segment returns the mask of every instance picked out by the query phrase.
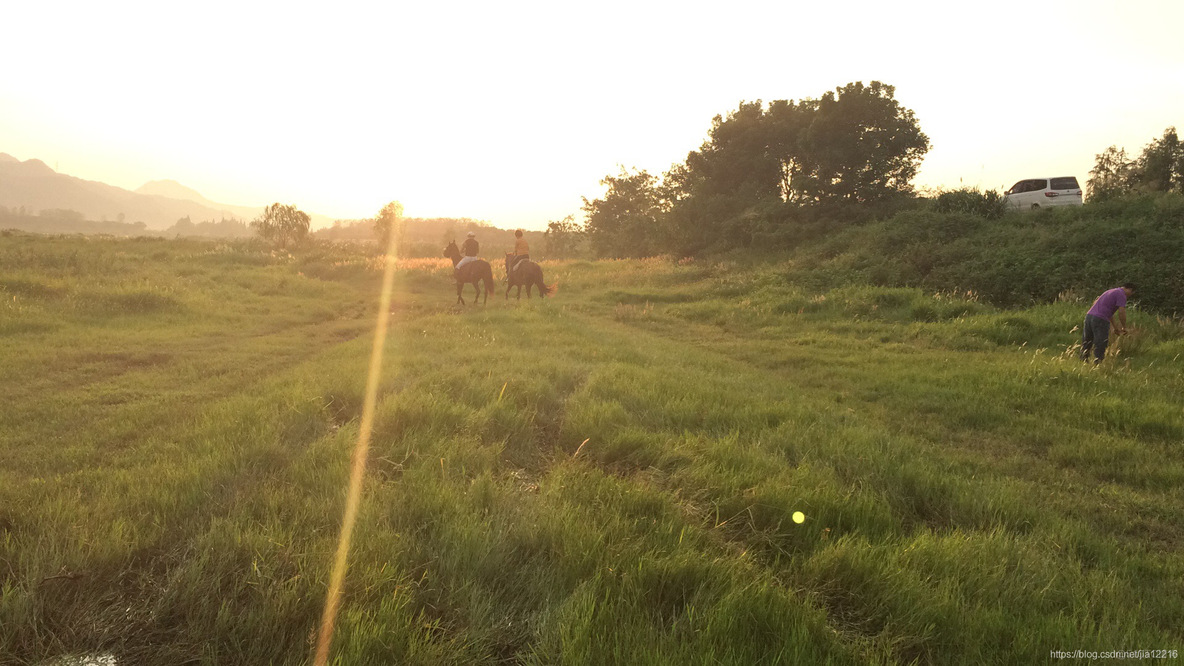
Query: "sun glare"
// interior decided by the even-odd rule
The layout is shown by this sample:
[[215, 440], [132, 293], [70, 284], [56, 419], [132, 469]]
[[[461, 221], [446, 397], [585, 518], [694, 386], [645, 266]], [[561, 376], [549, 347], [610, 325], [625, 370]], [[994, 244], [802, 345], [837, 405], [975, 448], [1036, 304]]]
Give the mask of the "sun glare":
[[348, 555], [361, 498], [361, 486], [364, 478], [383, 360], [386, 339], [389, 326], [396, 259], [396, 235], [391, 234], [388, 243], [374, 341], [369, 365], [367, 382], [358, 439], [354, 449], [347, 498], [338, 545], [318, 638], [314, 662], [318, 666], [322, 666], [327, 663], [346, 573], [348, 569]]

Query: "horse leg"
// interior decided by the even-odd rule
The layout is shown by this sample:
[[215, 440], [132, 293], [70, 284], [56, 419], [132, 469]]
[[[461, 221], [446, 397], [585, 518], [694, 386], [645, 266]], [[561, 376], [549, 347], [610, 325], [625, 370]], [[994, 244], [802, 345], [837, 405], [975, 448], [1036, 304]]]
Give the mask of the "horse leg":
[[457, 302], [462, 305], [465, 304], [462, 293], [463, 287], [463, 283], [457, 282]]

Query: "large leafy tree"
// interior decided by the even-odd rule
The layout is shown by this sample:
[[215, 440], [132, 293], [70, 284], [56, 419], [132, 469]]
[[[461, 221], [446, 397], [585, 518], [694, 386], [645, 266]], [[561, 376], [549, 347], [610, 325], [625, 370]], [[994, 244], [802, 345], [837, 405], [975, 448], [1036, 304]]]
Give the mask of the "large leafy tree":
[[597, 256], [618, 258], [651, 256], [660, 253], [662, 245], [661, 219], [667, 208], [658, 179], [644, 170], [631, 172], [622, 169], [618, 176], [607, 176], [599, 183], [607, 188], [604, 198], [592, 200], [583, 199], [586, 218], [585, 227], [591, 246]]
[[297, 243], [303, 240], [308, 236], [310, 224], [310, 216], [293, 206], [276, 203], [270, 206], [266, 207], [262, 215], [251, 222], [251, 226], [260, 237], [281, 247], [285, 247], [290, 243]]
[[782, 200], [791, 201], [800, 198], [795, 191], [794, 177], [801, 174], [804, 167], [805, 160], [802, 153], [804, 132], [813, 118], [812, 102], [805, 100], [799, 104], [791, 100], [773, 100], [765, 113], [764, 123], [767, 128], [767, 151], [777, 161], [778, 190]]
[[930, 145], [927, 136], [921, 131], [914, 112], [900, 105], [895, 98], [895, 87], [873, 80], [868, 86], [854, 82], [827, 93], [817, 100], [806, 100], [798, 104], [795, 122], [788, 136], [798, 133], [796, 142], [787, 139], [786, 148], [789, 152], [781, 157], [789, 172], [789, 185], [792, 198], [804, 201], [842, 200], [858, 202], [876, 201], [893, 195], [911, 193], [913, 180]]
[[700, 197], [729, 196], [746, 203], [779, 197], [780, 166], [777, 157], [770, 152], [771, 134], [761, 100], [751, 102], [742, 102], [736, 110], [729, 113], [726, 118], [718, 115], [714, 117], [708, 139], [699, 150], [689, 153], [686, 162], [687, 171], [694, 176], [691, 194]]
[[699, 150], [690, 153], [677, 181], [683, 198], [698, 199], [698, 205], [707, 205], [705, 199], [729, 197], [733, 213], [773, 199], [802, 203], [836, 200], [868, 202], [912, 191], [912, 181], [930, 145], [913, 112], [899, 104], [893, 86], [874, 81], [867, 85], [857, 81], [827, 93], [817, 100], [775, 100], [766, 107], [761, 101], [744, 102], [726, 116], [715, 116], [708, 139]]
[[742, 102], [735, 111], [714, 118], [707, 139], [697, 151], [689, 152], [685, 163], [676, 165], [666, 174], [663, 187], [670, 209], [668, 227], [671, 234], [671, 250], [680, 253], [694, 253], [708, 246], [742, 244], [750, 224], [745, 212], [754, 207], [773, 202], [778, 204], [783, 200], [782, 167], [776, 151], [779, 139], [762, 102]]
[[706, 142], [669, 170], [660, 181], [644, 171], [607, 178], [601, 182], [609, 188], [605, 198], [583, 202], [592, 248], [601, 256], [641, 256], [658, 252], [694, 253], [710, 246], [726, 247], [753, 243], [760, 236], [773, 233], [791, 217], [786, 206], [838, 201], [861, 204], [912, 193], [912, 182], [929, 147], [928, 137], [921, 131], [916, 116], [895, 99], [895, 87], [874, 81], [849, 83], [816, 99], [741, 102], [735, 110], [713, 118]]

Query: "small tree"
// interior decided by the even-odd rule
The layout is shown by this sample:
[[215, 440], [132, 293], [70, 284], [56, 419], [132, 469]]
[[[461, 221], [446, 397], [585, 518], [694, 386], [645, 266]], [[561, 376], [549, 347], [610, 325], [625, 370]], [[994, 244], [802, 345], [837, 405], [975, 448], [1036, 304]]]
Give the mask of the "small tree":
[[1127, 157], [1125, 149], [1120, 149], [1112, 145], [1096, 157], [1095, 167], [1090, 171], [1090, 177], [1087, 181], [1088, 197], [1091, 202], [1100, 202], [1119, 197], [1130, 193], [1132, 186], [1132, 172], [1135, 164]]
[[1137, 163], [1136, 173], [1139, 189], [1146, 192], [1177, 192], [1184, 193], [1184, 142], [1180, 141], [1175, 127], [1168, 127], [1162, 138], [1154, 140], [1146, 146]]
[[585, 197], [583, 207], [587, 220], [585, 226], [591, 245], [597, 256], [614, 258], [651, 256], [657, 253], [661, 240], [660, 218], [665, 212], [666, 205], [657, 178], [643, 170], [630, 173], [622, 168], [619, 177], [607, 176], [600, 183], [608, 188], [603, 199], [589, 200]]
[[558, 259], [565, 259], [575, 254], [585, 235], [583, 227], [574, 221], [574, 216], [570, 215], [559, 221], [550, 221], [544, 236], [547, 254]]
[[404, 223], [403, 219], [404, 209], [401, 203], [397, 201], [392, 201], [383, 207], [373, 221], [375, 236], [384, 252], [389, 246], [391, 235], [395, 234], [396, 247], [401, 246], [404, 234]]
[[188, 235], [192, 235], [195, 227], [190, 218], [190, 216], [186, 216], [177, 220], [177, 221], [170, 230], [175, 236]]
[[286, 247], [288, 243], [297, 243], [303, 240], [308, 236], [310, 223], [310, 216], [293, 206], [276, 203], [267, 207], [262, 215], [251, 222], [251, 226], [261, 238], [276, 244], [281, 248]]
[[1095, 166], [1087, 182], [1090, 201], [1098, 202], [1128, 195], [1144, 193], [1184, 192], [1184, 142], [1180, 141], [1174, 126], [1165, 130], [1163, 138], [1152, 140], [1137, 159], [1129, 159], [1125, 150], [1112, 146], [1096, 156]]

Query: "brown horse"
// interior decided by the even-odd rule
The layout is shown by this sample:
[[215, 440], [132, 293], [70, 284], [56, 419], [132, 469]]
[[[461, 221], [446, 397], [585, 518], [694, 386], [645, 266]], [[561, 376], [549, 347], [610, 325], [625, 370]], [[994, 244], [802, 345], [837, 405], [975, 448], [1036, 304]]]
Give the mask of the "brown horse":
[[488, 299], [488, 296], [494, 293], [494, 283], [491, 266], [488, 262], [478, 259], [468, 263], [459, 270], [454, 269], [462, 258], [461, 252], [454, 241], [450, 241], [444, 251], [443, 256], [452, 260], [456, 280], [457, 302], [464, 305], [462, 291], [465, 284], [472, 284], [476, 292], [475, 302], [481, 302], [481, 290], [478, 284], [479, 280], [485, 282], [485, 303]]
[[525, 259], [515, 268], [511, 269], [515, 254], [506, 252], [507, 287], [505, 297], [508, 301], [508, 295], [511, 288], [517, 287], [516, 297], [520, 299], [522, 286], [526, 286], [528, 299], [531, 298], [531, 289], [537, 285], [541, 298], [554, 294], [557, 290], [556, 285], [547, 286], [544, 282], [541, 267], [535, 262]]

